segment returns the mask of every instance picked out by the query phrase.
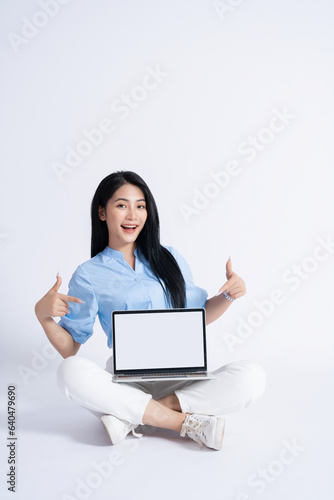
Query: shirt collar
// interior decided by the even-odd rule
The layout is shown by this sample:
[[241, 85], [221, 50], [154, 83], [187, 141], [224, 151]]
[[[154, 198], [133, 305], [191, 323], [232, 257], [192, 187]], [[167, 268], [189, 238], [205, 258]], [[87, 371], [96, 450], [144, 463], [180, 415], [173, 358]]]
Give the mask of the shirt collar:
[[[113, 249], [108, 246], [106, 246], [102, 253], [106, 257], [118, 260], [125, 260], [123, 252]], [[135, 257], [138, 258], [139, 258], [138, 253], [138, 249], [136, 248], [134, 252]]]

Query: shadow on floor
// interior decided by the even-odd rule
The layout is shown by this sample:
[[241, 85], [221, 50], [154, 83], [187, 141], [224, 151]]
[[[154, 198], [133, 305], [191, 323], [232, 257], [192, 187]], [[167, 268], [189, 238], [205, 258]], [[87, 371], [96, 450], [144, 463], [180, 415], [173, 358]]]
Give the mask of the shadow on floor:
[[[111, 445], [110, 440], [102, 424], [97, 416], [84, 409], [76, 407], [71, 408], [67, 407], [55, 407], [30, 411], [26, 410], [19, 413], [18, 423], [18, 431], [21, 435], [28, 434], [39, 434], [58, 435], [63, 437], [83, 444], [102, 447]], [[171, 430], [143, 425], [137, 427], [136, 432], [141, 433], [148, 438], [151, 436], [156, 439], [160, 440], [178, 443], [182, 442], [182, 445], [191, 448], [198, 445], [188, 438], [184, 439], [177, 433]], [[131, 439], [138, 440], [131, 433], [127, 436], [127, 440]]]

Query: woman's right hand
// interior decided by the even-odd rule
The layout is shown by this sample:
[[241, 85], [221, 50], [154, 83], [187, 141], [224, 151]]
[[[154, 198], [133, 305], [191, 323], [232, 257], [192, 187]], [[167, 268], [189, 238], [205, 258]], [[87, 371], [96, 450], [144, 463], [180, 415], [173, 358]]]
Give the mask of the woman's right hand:
[[64, 316], [69, 313], [69, 302], [82, 303], [84, 302], [81, 299], [74, 297], [58, 293], [58, 291], [62, 283], [61, 277], [57, 274], [57, 281], [49, 291], [36, 303], [35, 308], [35, 313], [38, 320], [40, 321], [46, 318], [57, 316]]

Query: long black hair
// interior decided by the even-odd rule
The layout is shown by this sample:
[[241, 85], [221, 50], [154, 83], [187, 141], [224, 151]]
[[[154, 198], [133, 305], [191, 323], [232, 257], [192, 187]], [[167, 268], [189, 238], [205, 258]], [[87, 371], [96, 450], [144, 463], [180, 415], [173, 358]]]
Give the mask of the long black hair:
[[115, 191], [123, 185], [127, 183], [137, 186], [143, 193], [145, 197], [147, 213], [147, 218], [143, 228], [136, 239], [136, 246], [147, 260], [153, 273], [161, 284], [169, 304], [172, 308], [185, 308], [186, 298], [185, 285], [185, 281], [180, 268], [173, 255], [165, 248], [160, 243], [160, 226], [158, 212], [155, 200], [149, 188], [143, 179], [137, 173], [130, 171], [117, 171], [104, 178], [100, 183], [94, 195], [91, 205], [91, 218], [92, 224], [91, 247], [91, 257], [95, 256], [107, 246], [109, 241], [107, 224], [98, 217], [99, 206], [105, 208], [108, 201], [113, 195]]

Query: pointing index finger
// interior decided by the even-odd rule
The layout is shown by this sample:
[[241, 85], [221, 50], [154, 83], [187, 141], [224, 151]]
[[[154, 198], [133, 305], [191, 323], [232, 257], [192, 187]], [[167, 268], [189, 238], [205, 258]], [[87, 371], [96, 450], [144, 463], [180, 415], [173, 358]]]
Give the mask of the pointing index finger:
[[230, 278], [219, 290], [219, 291], [216, 295], [216, 296], [219, 295], [225, 291], [227, 291], [231, 286], [234, 282], [233, 278]]
[[228, 282], [226, 282], [219, 290], [217, 294], [215, 295], [217, 296], [223, 293], [223, 291], [226, 291], [228, 287]]
[[62, 294], [58, 294], [61, 299], [70, 302], [81, 303], [85, 303], [85, 302], [78, 298]]

